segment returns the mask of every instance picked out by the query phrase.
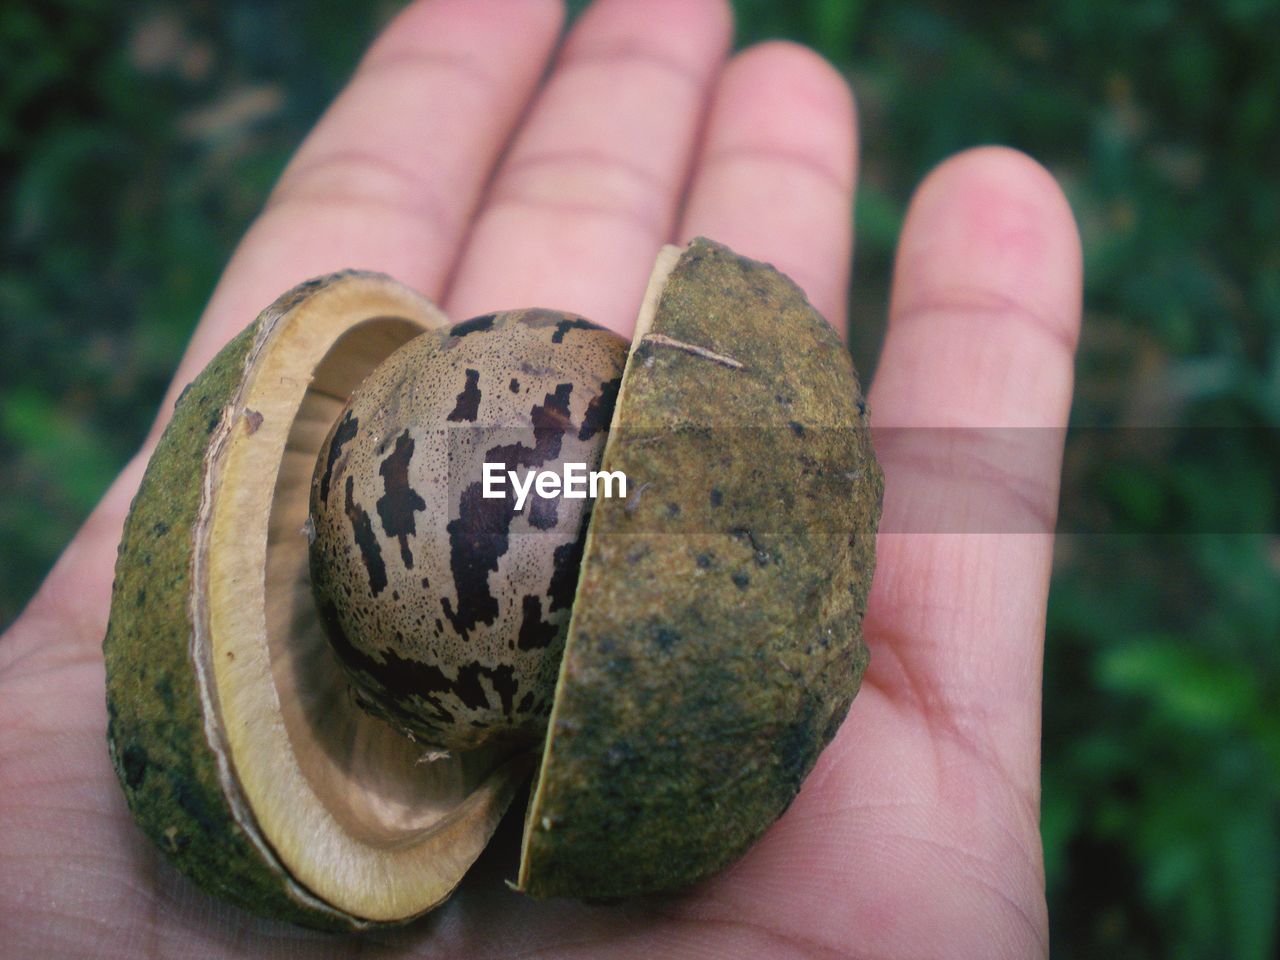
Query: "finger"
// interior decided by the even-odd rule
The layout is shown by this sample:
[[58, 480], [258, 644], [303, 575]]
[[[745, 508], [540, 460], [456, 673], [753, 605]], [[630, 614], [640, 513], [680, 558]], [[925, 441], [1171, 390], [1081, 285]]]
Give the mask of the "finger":
[[1033, 161], [1009, 149], [973, 150], [948, 161], [928, 177], [912, 202], [899, 248], [888, 332], [871, 400], [877, 447], [886, 475], [885, 512], [867, 628], [875, 644], [868, 681], [924, 712], [998, 764], [1033, 795], [1038, 785], [1040, 684], [1044, 623], [1063, 436], [1072, 394], [1073, 355], [1080, 322], [1082, 270], [1078, 235], [1070, 209], [1053, 179]]
[[724, 71], [717, 88], [705, 139], [678, 234], [683, 241], [701, 234], [725, 243], [743, 255], [771, 262], [799, 284], [816, 308], [841, 332], [846, 326], [846, 299], [852, 247], [852, 208], [856, 170], [856, 126], [852, 94], [844, 78], [815, 52], [789, 43], [771, 41], [738, 54]]
[[388, 272], [430, 297], [439, 297], [485, 183], [537, 84], [556, 41], [563, 14], [559, 0], [434, 0], [410, 5], [373, 45], [355, 74], [288, 165], [264, 209], [239, 246], [215, 292], [175, 380], [175, 390], [188, 381], [228, 339], [285, 289], [310, 277], [351, 266]]
[[597, 0], [577, 23], [549, 80], [499, 172], [477, 220], [445, 307], [449, 315], [460, 318], [499, 309], [539, 306], [571, 310], [624, 333], [632, 328], [657, 249], [670, 238], [709, 91], [731, 39], [731, 13], [724, 0]]
[[[432, 296], [440, 296], [458, 246], [496, 160], [536, 86], [557, 38], [563, 12], [559, 0], [435, 0], [409, 6], [373, 45], [356, 74], [291, 161], [263, 212], [250, 228], [228, 266], [193, 337], [146, 446], [154, 444], [178, 393], [225, 343], [283, 291], [309, 277], [347, 267], [382, 269]], [[107, 610], [114, 548], [137, 476], [113, 487], [33, 600], [30, 614], [88, 617], [90, 638], [100, 638]]]

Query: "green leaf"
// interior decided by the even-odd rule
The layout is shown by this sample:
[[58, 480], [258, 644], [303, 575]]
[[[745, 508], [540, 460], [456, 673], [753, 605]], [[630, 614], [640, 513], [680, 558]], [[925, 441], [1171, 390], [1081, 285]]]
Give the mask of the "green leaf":
[[1226, 928], [1233, 947], [1230, 954], [1239, 960], [1269, 960], [1275, 956], [1277, 941], [1275, 905], [1280, 901], [1280, 840], [1274, 808], [1263, 797], [1254, 806], [1223, 811], [1224, 822], [1219, 838], [1221, 888], [1219, 894], [1225, 916]]
[[1110, 690], [1145, 697], [1172, 722], [1191, 728], [1208, 730], [1228, 728], [1242, 723], [1257, 707], [1258, 693], [1255, 679], [1239, 665], [1215, 659], [1183, 642], [1167, 636], [1150, 636], [1107, 650], [1101, 657], [1098, 668], [1100, 683]]

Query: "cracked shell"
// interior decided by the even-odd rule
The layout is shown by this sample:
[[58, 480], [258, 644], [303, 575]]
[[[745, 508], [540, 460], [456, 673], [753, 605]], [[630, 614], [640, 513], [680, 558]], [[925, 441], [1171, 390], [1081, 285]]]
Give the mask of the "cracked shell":
[[407, 919], [443, 901], [482, 850], [531, 765], [526, 758], [487, 748], [435, 764], [419, 764], [421, 749], [350, 702], [345, 677], [330, 654], [311, 601], [307, 570], [307, 496], [318, 449], [346, 396], [385, 357], [415, 336], [446, 324], [437, 308], [387, 277], [349, 271], [306, 283], [285, 294], [218, 354], [182, 395], [149, 464], [124, 529], [104, 647], [111, 756], [135, 821], [180, 870], [210, 891], [261, 914], [320, 928], [347, 929]]
[[534, 896], [617, 897], [682, 888], [735, 860], [782, 814], [847, 713], [868, 659], [860, 628], [873, 572], [883, 481], [871, 444], [865, 408], [848, 350], [795, 284], [775, 269], [701, 238], [682, 251], [668, 247], [654, 270], [623, 380], [601, 469], [626, 472], [630, 498], [597, 501], [593, 512], [543, 759], [527, 818], [519, 885]]

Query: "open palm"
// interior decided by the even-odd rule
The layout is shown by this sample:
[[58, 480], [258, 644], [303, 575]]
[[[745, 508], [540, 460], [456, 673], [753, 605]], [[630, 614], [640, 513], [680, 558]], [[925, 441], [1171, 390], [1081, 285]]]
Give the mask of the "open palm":
[[[526, 901], [500, 883], [515, 870], [511, 854], [489, 853], [447, 906], [409, 927], [356, 938], [323, 935], [260, 920], [209, 898], [175, 874], [132, 824], [106, 755], [101, 648], [119, 530], [155, 435], [104, 499], [0, 647], [0, 942], [12, 957], [430, 956], [435, 957], [1017, 958], [1046, 954], [1047, 922], [1038, 824], [1040, 672], [1060, 451], [990, 459], [979, 438], [944, 444], [898, 442], [916, 427], [1010, 427], [1004, 448], [1056, 436], [1068, 413], [1081, 281], [1079, 245], [1070, 212], [1051, 178], [1025, 156], [989, 147], [948, 160], [919, 188], [902, 235], [885, 349], [870, 400], [888, 491], [867, 629], [872, 668], [844, 726], [787, 813], [740, 862], [687, 895], [606, 907]], [[658, 245], [705, 234], [789, 273], [835, 326], [844, 325], [856, 157], [853, 104], [843, 79], [810, 51], [770, 42], [726, 59], [732, 28], [725, 0], [597, 0], [562, 44], [557, 0], [437, 0], [408, 7], [375, 45], [357, 75], [304, 144], [225, 272], [173, 383], [180, 387], [264, 305], [298, 280], [348, 266], [388, 271], [439, 302], [455, 320], [491, 310], [539, 305], [578, 312], [628, 334]], [[954, 520], [973, 505], [1021, 518], [1014, 533]], [[963, 499], [938, 496], [942, 477], [968, 491]]]

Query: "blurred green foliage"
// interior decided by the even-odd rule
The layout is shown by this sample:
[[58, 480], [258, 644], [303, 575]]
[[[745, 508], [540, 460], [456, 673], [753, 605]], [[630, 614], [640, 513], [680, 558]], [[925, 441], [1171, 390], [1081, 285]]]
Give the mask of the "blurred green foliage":
[[[1064, 469], [1064, 530], [1056, 556], [1046, 661], [1043, 825], [1055, 958], [1275, 957], [1280, 851], [1280, 558], [1276, 489], [1280, 404], [1280, 6], [1273, 0], [989, 3], [962, 9], [938, 2], [736, 0], [740, 43], [785, 36], [816, 47], [850, 76], [858, 93], [863, 149], [853, 296], [853, 348], [863, 370], [873, 370], [896, 238], [910, 191], [928, 169], [956, 149], [994, 140], [1022, 148], [1048, 165], [1068, 191], [1086, 243], [1086, 308], [1074, 424], [1148, 430], [1150, 443], [1120, 444], [1104, 429], [1073, 432]], [[288, 155], [394, 6], [376, 0], [113, 4], [100, 0], [25, 0], [0, 12], [0, 190], [5, 212], [0, 265], [0, 625], [13, 618], [108, 483], [141, 442], [176, 361], [220, 269]]]

